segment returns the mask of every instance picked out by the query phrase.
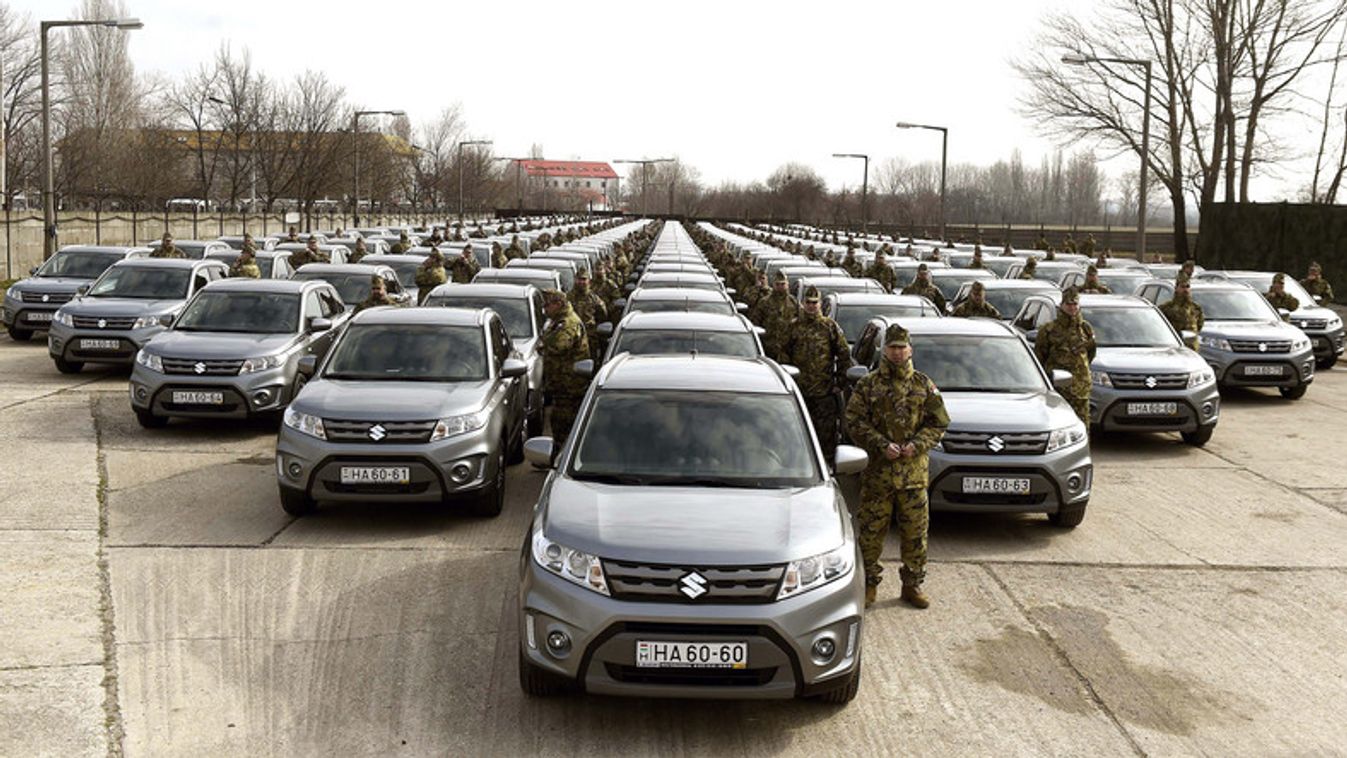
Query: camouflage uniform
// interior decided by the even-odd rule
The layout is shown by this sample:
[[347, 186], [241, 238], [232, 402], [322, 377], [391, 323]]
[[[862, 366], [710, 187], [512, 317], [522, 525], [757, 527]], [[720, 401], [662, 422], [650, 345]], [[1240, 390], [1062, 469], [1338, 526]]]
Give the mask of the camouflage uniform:
[[1093, 256], [1097, 245], [1096, 239], [1092, 233], [1088, 233], [1080, 249], [1081, 253], [1088, 256]]
[[[929, 281], [929, 275], [925, 269], [919, 267], [917, 278], [900, 292], [904, 295], [916, 295], [925, 297], [929, 300], [944, 314], [946, 306], [946, 300], [942, 292]], [[922, 274], [928, 274], [924, 279]]]
[[[836, 322], [827, 316], [803, 310], [790, 324], [782, 349], [781, 362], [793, 365], [800, 370], [796, 382], [804, 397], [805, 403], [826, 460], [832, 463], [838, 442], [841, 390], [846, 380], [846, 371], [852, 364], [845, 336]], [[812, 287], [806, 295], [806, 302], [818, 302], [818, 290]]]
[[[1035, 249], [1040, 250], [1047, 250], [1049, 247], [1049, 243], [1044, 233], [1040, 233], [1039, 237], [1035, 243]], [[1007, 248], [1009, 248], [1009, 244], [1007, 242]]]
[[1273, 277], [1271, 289], [1264, 295], [1268, 302], [1275, 308], [1293, 312], [1299, 309], [1300, 305], [1299, 299], [1282, 290], [1285, 278], [1283, 274], [1278, 273]]
[[980, 250], [976, 250], [970, 263], [968, 268], [972, 270], [980, 270], [985, 268], [982, 252]]
[[[1205, 321], [1202, 308], [1186, 294], [1181, 295], [1176, 292], [1174, 298], [1159, 306], [1160, 311], [1169, 321], [1177, 332], [1190, 331], [1196, 334], [1200, 333]], [[1194, 351], [1199, 349], [1199, 340], [1195, 338], [1185, 344]]]
[[423, 304], [433, 289], [438, 286], [447, 282], [447, 276], [443, 256], [437, 251], [433, 251], [417, 270], [415, 276], [415, 283], [418, 288], [418, 305]]
[[[880, 560], [887, 533], [896, 513], [900, 537], [902, 564], [900, 575], [905, 586], [919, 587], [925, 579], [927, 558], [928, 508], [928, 451], [938, 444], [950, 422], [940, 392], [927, 376], [914, 370], [910, 361], [899, 366], [882, 356], [878, 368], [861, 379], [856, 385], [845, 411], [846, 430], [851, 440], [869, 454], [869, 463], [861, 478], [861, 502], [857, 517], [867, 587], [877, 586], [881, 581], [882, 568]], [[890, 460], [884, 454], [889, 444], [913, 444], [915, 456]], [[907, 333], [895, 324], [886, 331], [885, 342], [899, 335], [905, 344]]]
[[974, 301], [977, 293], [986, 292], [980, 282], [975, 282], [971, 295], [953, 310], [952, 315], [956, 317], [973, 318], [986, 318], [1000, 320], [1002, 316], [997, 308], [984, 299], [979, 302]]
[[[795, 298], [787, 291], [781, 291], [774, 288], [768, 296], [760, 300], [750, 319], [765, 330], [762, 340], [765, 353], [775, 360], [781, 360], [782, 350], [790, 323], [799, 315], [800, 308]], [[786, 278], [779, 275], [778, 280]]]
[[405, 232], [399, 235], [399, 241], [390, 247], [390, 254], [404, 254], [410, 251], [412, 245], [408, 236]]
[[1036, 271], [1037, 263], [1037, 259], [1031, 257], [1025, 262], [1023, 269], [1017, 278], [1021, 280], [1032, 280]]
[[584, 327], [589, 338], [590, 356], [597, 362], [599, 358], [600, 341], [597, 332], [598, 324], [610, 320], [602, 298], [591, 289], [587, 280], [587, 272], [581, 272], [567, 296], [567, 300]]
[[897, 284], [897, 277], [896, 273], [886, 262], [882, 262], [877, 258], [873, 263], [865, 269], [864, 276], [873, 279], [881, 285], [886, 292], [893, 292]]
[[470, 283], [476, 274], [481, 270], [470, 248], [464, 248], [464, 253], [455, 257], [448, 267], [453, 283]]
[[347, 259], [347, 263], [359, 263], [368, 253], [367, 247], [363, 238], [358, 238], [354, 247]]
[[297, 269], [309, 263], [320, 262], [328, 262], [329, 258], [320, 251], [319, 252], [308, 247], [290, 254], [289, 262], [292, 268]]
[[841, 268], [854, 278], [861, 278], [864, 274], [863, 267], [860, 262], [855, 256], [855, 249], [848, 249], [846, 254], [841, 264]]
[[523, 248], [519, 243], [517, 235], [513, 235], [509, 246], [505, 250], [505, 255], [508, 260], [521, 259], [527, 257]]
[[154, 249], [148, 257], [155, 258], [183, 259], [187, 256], [174, 246], [172, 238], [167, 236], [158, 248]]
[[387, 294], [383, 279], [377, 275], [371, 276], [371, 290], [369, 295], [356, 306], [355, 311], [357, 313], [368, 308], [395, 304]]
[[493, 268], [504, 268], [509, 260], [505, 254], [501, 246], [498, 242], [492, 242], [491, 249], [490, 259]]
[[1098, 280], [1097, 266], [1091, 265], [1087, 269], [1085, 282], [1080, 289], [1080, 293], [1103, 294], [1112, 294], [1110, 289]]
[[584, 327], [563, 293], [557, 290], [547, 290], [544, 294], [544, 303], [559, 305], [561, 309], [552, 315], [543, 332], [541, 343], [545, 394], [553, 407], [551, 421], [555, 450], [559, 450], [566, 440], [574, 423], [588, 382], [573, 372], [574, 363], [589, 358], [589, 344]]
[[1317, 263], [1311, 263], [1308, 276], [1299, 282], [1309, 294], [1320, 299], [1321, 304], [1326, 305], [1333, 301], [1333, 291], [1329, 282], [1322, 277], [1321, 266]]
[[229, 276], [234, 277], [261, 279], [261, 270], [256, 263], [255, 256], [251, 250], [246, 247], [240, 255], [229, 268]]
[[[1096, 353], [1096, 344], [1093, 329], [1079, 314], [1072, 316], [1059, 309], [1057, 318], [1039, 329], [1034, 345], [1035, 353], [1046, 370], [1064, 369], [1072, 374], [1072, 380], [1068, 388], [1059, 390], [1084, 424], [1089, 425], [1089, 406], [1091, 383], [1090, 364]], [[1078, 295], [1073, 287], [1063, 294], [1063, 304], [1078, 303]]]

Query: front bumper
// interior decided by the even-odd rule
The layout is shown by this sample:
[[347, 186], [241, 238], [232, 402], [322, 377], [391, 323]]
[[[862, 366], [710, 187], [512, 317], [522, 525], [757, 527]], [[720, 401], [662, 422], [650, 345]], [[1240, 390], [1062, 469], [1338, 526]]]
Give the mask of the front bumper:
[[23, 329], [46, 331], [53, 325], [53, 318], [56, 311], [65, 302], [48, 304], [23, 302], [12, 298], [5, 298], [3, 307], [0, 311], [3, 315], [3, 322], [6, 327], [12, 326]]
[[1332, 330], [1311, 330], [1301, 329], [1311, 341], [1314, 355], [1317, 361], [1321, 361], [1343, 355], [1347, 345], [1346, 333], [1343, 327]]
[[[1203, 347], [1199, 353], [1214, 370], [1219, 387], [1292, 387], [1313, 382], [1316, 360], [1312, 350], [1306, 349], [1297, 352], [1281, 354], [1239, 353]], [[1264, 367], [1281, 367], [1279, 373], [1270, 375], [1252, 373]]]
[[[428, 443], [391, 445], [338, 443], [317, 439], [282, 425], [277, 439], [276, 460], [279, 486], [307, 493], [313, 499], [323, 501], [438, 502], [448, 497], [470, 494], [484, 488], [495, 476], [500, 434], [492, 436], [493, 424], [478, 431]], [[342, 466], [405, 466], [409, 468], [409, 484], [341, 484]], [[460, 468], [456, 477], [455, 467], [468, 466], [465, 476]]]
[[[860, 661], [864, 579], [858, 563], [848, 577], [790, 599], [757, 605], [697, 605], [616, 600], [568, 582], [539, 568], [526, 548], [523, 559], [519, 618], [522, 655], [536, 666], [575, 681], [588, 692], [613, 695], [689, 698], [781, 699], [819, 694], [844, 683]], [[747, 642], [749, 667], [741, 670], [637, 668], [636, 641]], [[819, 637], [831, 637], [835, 651], [830, 661], [819, 662], [810, 650]], [[560, 630], [571, 642], [566, 652], [553, 653], [545, 643], [549, 635]]]
[[[953, 454], [937, 449], [929, 452], [929, 504], [932, 511], [992, 513], [1056, 513], [1064, 507], [1088, 501], [1091, 493], [1093, 468], [1089, 445], [1085, 442], [1049, 453], [1034, 455], [978, 454]], [[971, 494], [964, 491], [964, 477], [997, 477], [1028, 478], [1030, 487], [1029, 494]]]
[[[135, 363], [130, 379], [129, 394], [132, 408], [151, 411], [157, 416], [196, 418], [227, 418], [242, 419], [280, 411], [288, 405], [294, 393], [294, 375], [292, 366], [253, 373], [228, 376], [198, 376], [159, 373]], [[173, 391], [221, 391], [225, 402], [217, 405], [181, 404], [173, 402]]]
[[[1092, 389], [1090, 402], [1091, 422], [1106, 431], [1164, 432], [1195, 432], [1199, 427], [1215, 425], [1218, 421], [1220, 413], [1220, 396], [1217, 383], [1213, 382], [1188, 390], [1155, 391], [1139, 390], [1121, 390], [1096, 385]], [[1159, 415], [1148, 413], [1134, 415], [1129, 412], [1129, 404], [1144, 403], [1164, 403], [1175, 402], [1176, 412], [1171, 415]]]
[[[136, 353], [154, 336], [164, 331], [164, 327], [152, 327], [130, 330], [112, 330], [82, 329], [53, 322], [48, 333], [48, 348], [50, 357], [80, 362], [130, 365], [134, 363]], [[87, 347], [85, 340], [116, 340], [118, 344], [116, 348], [101, 347], [97, 348]]]

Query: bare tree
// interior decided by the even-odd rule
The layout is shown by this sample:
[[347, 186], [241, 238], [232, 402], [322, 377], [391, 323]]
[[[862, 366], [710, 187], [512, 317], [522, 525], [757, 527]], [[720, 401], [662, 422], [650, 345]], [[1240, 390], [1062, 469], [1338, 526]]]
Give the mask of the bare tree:
[[3, 200], [8, 204], [16, 194], [38, 186], [40, 94], [40, 56], [36, 37], [32, 31], [35, 27], [29, 15], [18, 13], [6, 5], [0, 5], [0, 67], [4, 72], [3, 88], [0, 92], [0, 123], [6, 147], [7, 195]]
[[220, 109], [212, 103], [219, 79], [219, 67], [200, 64], [196, 70], [187, 74], [179, 81], [168, 88], [164, 95], [164, 105], [184, 132], [184, 144], [192, 156], [195, 198], [207, 200], [211, 197], [216, 172], [224, 156], [223, 131], [215, 121]]

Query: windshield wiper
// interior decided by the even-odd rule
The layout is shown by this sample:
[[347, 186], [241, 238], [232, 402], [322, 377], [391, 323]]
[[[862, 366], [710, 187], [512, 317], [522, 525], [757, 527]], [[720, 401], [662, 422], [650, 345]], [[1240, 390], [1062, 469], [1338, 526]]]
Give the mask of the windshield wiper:
[[761, 479], [741, 477], [718, 477], [696, 476], [685, 477], [675, 476], [648, 477], [647, 483], [660, 486], [689, 486], [723, 488], [759, 488], [761, 484]]
[[979, 387], [965, 386], [945, 387], [937, 384], [937, 388], [942, 392], [967, 392], [990, 393], [1019, 393], [1029, 391], [1033, 391], [1021, 388], [1001, 387]]
[[589, 481], [599, 483], [629, 485], [641, 485], [649, 483], [647, 479], [636, 475], [624, 474], [609, 474], [587, 473], [577, 472], [572, 474], [572, 478], [579, 481]]

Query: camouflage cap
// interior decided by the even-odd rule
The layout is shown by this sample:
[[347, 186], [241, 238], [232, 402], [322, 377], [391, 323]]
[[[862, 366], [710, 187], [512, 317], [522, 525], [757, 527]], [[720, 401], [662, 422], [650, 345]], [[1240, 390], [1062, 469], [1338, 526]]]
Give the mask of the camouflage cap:
[[1317, 271], [1321, 272], [1322, 268], [1318, 262], [1311, 262], [1308, 267], [1308, 270], [1313, 271]]
[[1079, 304], [1079, 292], [1076, 287], [1073, 286], [1068, 288], [1063, 292], [1061, 302], [1063, 305], [1070, 304]]
[[922, 263], [918, 265], [916, 271], [918, 274], [925, 273], [929, 273], [929, 268], [926, 263]]
[[788, 278], [784, 271], [778, 269], [775, 275], [774, 279], [774, 283], [788, 283]]
[[1185, 272], [1181, 272], [1176, 276], [1175, 283], [1177, 287], [1181, 285], [1186, 286], [1191, 284], [1191, 279]]
[[1284, 284], [1285, 280], [1285, 277], [1283, 273], [1275, 273], [1271, 280], [1273, 284]]
[[808, 303], [813, 302], [819, 302], [821, 298], [819, 290], [816, 286], [811, 285], [805, 290], [804, 297], [804, 302]]
[[1092, 264], [1087, 267], [1086, 272], [1087, 275], [1098, 275], [1098, 270], [1096, 265]]
[[1025, 264], [1025, 268], [1036, 268], [1038, 260], [1036, 257], [1029, 257]]
[[542, 295], [543, 304], [548, 305], [564, 303], [566, 300], [566, 295], [559, 290], [550, 288], [543, 290]]
[[884, 344], [886, 347], [891, 346], [899, 346], [904, 347], [910, 344], [908, 331], [899, 324], [894, 323], [889, 325], [886, 329], [884, 337]]
[[371, 286], [375, 288], [385, 288], [386, 284], [383, 278], [379, 274], [375, 274], [370, 277]]
[[982, 281], [975, 280], [971, 286], [971, 293], [981, 293], [985, 292], [985, 287]]
[[576, 270], [575, 275], [575, 280], [584, 279], [588, 280], [590, 277], [590, 273], [587, 267], [582, 266]]

